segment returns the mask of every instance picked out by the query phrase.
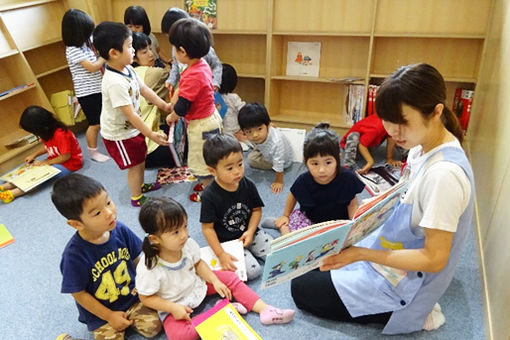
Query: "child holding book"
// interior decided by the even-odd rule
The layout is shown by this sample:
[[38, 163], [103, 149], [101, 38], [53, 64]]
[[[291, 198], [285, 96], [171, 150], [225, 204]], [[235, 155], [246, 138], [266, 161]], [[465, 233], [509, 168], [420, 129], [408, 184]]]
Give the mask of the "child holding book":
[[341, 165], [351, 169], [355, 169], [358, 150], [366, 162], [358, 172], [361, 174], [365, 174], [371, 169], [374, 164], [374, 160], [368, 148], [376, 147], [386, 139], [386, 162], [391, 165], [397, 167], [401, 166], [402, 162], [393, 159], [393, 155], [395, 144], [384, 128], [381, 119], [377, 114], [373, 114], [355, 123], [344, 136], [340, 142], [341, 152]]
[[[188, 147], [188, 166], [194, 175], [199, 178], [202, 185], [199, 189], [203, 189], [212, 179], [202, 154], [202, 150], [205, 139], [212, 134], [219, 133], [222, 128], [222, 122], [214, 103], [214, 93], [211, 69], [207, 63], [202, 59], [209, 51], [212, 43], [212, 36], [209, 30], [203, 23], [191, 18], [184, 18], [172, 25], [169, 34], [169, 39], [174, 49], [175, 56], [179, 62], [188, 66], [180, 77], [178, 99], [173, 108], [173, 112], [166, 117], [168, 125], [174, 122], [180, 117], [185, 117], [188, 124], [187, 131]], [[194, 193], [189, 196], [192, 201], [199, 201], [199, 195]]]
[[[44, 145], [44, 149], [38, 150], [25, 158], [26, 165], [50, 165], [60, 170], [60, 173], [56, 175], [56, 178], [67, 175], [82, 168], [83, 164], [83, 158], [80, 146], [74, 134], [50, 112], [42, 107], [34, 105], [25, 109], [20, 118], [20, 125], [24, 130], [33, 134], [41, 139]], [[0, 200], [4, 203], [9, 203], [18, 197], [26, 193], [9, 181], [0, 186]], [[46, 153], [48, 154], [47, 160], [42, 161], [35, 160], [37, 157]]]
[[141, 240], [126, 226], [117, 220], [116, 207], [103, 186], [92, 178], [79, 174], [72, 174], [55, 182], [51, 198], [58, 211], [66, 218], [69, 225], [77, 230], [65, 247], [60, 265], [62, 276], [62, 293], [71, 293], [76, 302], [79, 313], [79, 321], [86, 324], [89, 331], [93, 333], [94, 339], [124, 339], [124, 331], [130, 327], [145, 337], [151, 338], [158, 334], [162, 327], [156, 311], [152, 310], [141, 303], [135, 289], [135, 280], [136, 266], [139, 261], [142, 245]]
[[139, 218], [142, 228], [146, 233], [143, 243], [144, 255], [137, 267], [136, 286], [141, 300], [145, 305], [158, 310], [168, 339], [188, 340], [199, 339], [198, 335], [191, 323], [193, 309], [199, 307], [207, 295], [218, 294], [223, 298], [236, 299], [234, 306], [242, 315], [252, 310], [259, 314], [261, 323], [266, 324], [278, 324], [291, 322], [296, 311], [289, 309], [280, 309], [267, 304], [231, 271], [212, 271], [205, 262], [200, 259], [200, 249], [198, 245], [189, 235], [187, 224], [188, 217], [183, 207], [177, 202], [169, 198], [156, 198], [146, 203], [141, 209]]
[[[284, 210], [283, 215], [274, 221], [274, 225], [284, 234], [317, 223], [341, 219], [352, 219], [358, 207], [358, 200], [356, 195], [364, 190], [364, 185], [353, 172], [340, 166], [339, 136], [331, 129], [327, 123], [321, 123], [308, 133], [304, 141], [303, 158], [308, 171], [300, 175], [291, 186]], [[299, 209], [294, 210], [295, 204], [299, 202]]]
[[152, 131], [143, 121], [140, 117], [139, 98], [140, 94], [147, 100], [153, 103], [159, 108], [168, 113], [171, 109], [171, 104], [164, 101], [157, 94], [144, 84], [130, 65], [133, 61], [133, 53], [131, 32], [124, 24], [111, 22], [101, 22], [93, 32], [94, 44], [102, 57], [108, 61], [102, 83], [102, 89], [103, 101], [101, 119], [101, 132], [107, 150], [121, 170], [128, 169], [127, 177], [131, 196], [131, 206], [140, 207], [148, 198], [143, 193], [159, 189], [161, 185], [157, 182], [144, 184], [145, 161], [147, 148], [145, 141], [145, 136], [160, 145], [169, 145], [163, 133]]
[[261, 275], [262, 269], [256, 258], [265, 258], [269, 250], [272, 237], [264, 231], [258, 228], [262, 212], [263, 203], [253, 182], [244, 176], [244, 167], [242, 149], [239, 141], [229, 134], [219, 134], [211, 137], [204, 145], [204, 157], [210, 172], [215, 176], [215, 180], [206, 188], [202, 196], [202, 203], [200, 217], [203, 234], [211, 248], [220, 261], [221, 267], [225, 270], [235, 271], [237, 269], [233, 262], [238, 259], [224, 251], [220, 243], [236, 239], [242, 240], [245, 251], [245, 257], [248, 281]]
[[385, 129], [398, 145], [410, 150], [408, 155], [409, 179], [408, 189], [384, 225], [361, 242], [323, 260], [321, 271], [313, 271], [291, 281], [291, 293], [297, 306], [316, 315], [345, 322], [384, 324], [383, 334], [400, 334], [439, 328], [446, 320], [437, 302], [451, 282], [469, 232], [473, 224], [474, 192], [474, 180], [471, 167], [461, 145], [463, 134], [456, 116], [445, 106], [446, 88], [442, 75], [432, 66], [427, 64], [416, 64], [401, 67], [386, 79], [379, 89], [376, 100], [376, 111], [383, 121]]
[[281, 193], [283, 186], [283, 171], [292, 164], [292, 147], [286, 137], [278, 129], [271, 125], [271, 120], [266, 108], [262, 105], [258, 103], [248, 103], [239, 111], [238, 120], [240, 126], [249, 141], [254, 145], [254, 149], [248, 156], [248, 164], [253, 168], [268, 170], [273, 169], [276, 174], [275, 180], [271, 185], [271, 191], [276, 194]]

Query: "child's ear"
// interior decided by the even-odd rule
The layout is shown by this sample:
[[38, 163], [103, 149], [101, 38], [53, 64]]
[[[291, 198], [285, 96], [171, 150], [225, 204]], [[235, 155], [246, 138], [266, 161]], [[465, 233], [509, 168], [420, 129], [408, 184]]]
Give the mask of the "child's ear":
[[81, 221], [77, 220], [69, 219], [71, 220], [67, 220], [67, 224], [72, 227], [79, 231], [83, 229], [83, 223]]
[[211, 167], [212, 166], [207, 166], [207, 168], [212, 175], [215, 176], [216, 176], [216, 172], [215, 168]]
[[159, 240], [159, 239], [156, 235], [150, 234], [149, 233], [148, 238], [151, 243], [152, 244], [156, 244], [156, 245], [160, 243]]
[[115, 57], [117, 56], [119, 51], [115, 50], [117, 49], [111, 48], [108, 52], [108, 54], [110, 58]]
[[180, 48], [179, 46], [179, 51], [180, 51], [185, 54], [187, 55], [187, 53], [185, 49], [181, 46]]

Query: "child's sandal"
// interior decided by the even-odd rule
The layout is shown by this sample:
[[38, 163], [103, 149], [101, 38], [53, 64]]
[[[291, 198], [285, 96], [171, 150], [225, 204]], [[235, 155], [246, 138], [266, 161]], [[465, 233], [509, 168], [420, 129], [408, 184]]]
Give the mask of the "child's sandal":
[[204, 190], [204, 187], [202, 183], [198, 183], [193, 187], [193, 191], [198, 192], [200, 192]]
[[131, 205], [135, 207], [140, 207], [146, 202], [151, 199], [149, 198], [151, 197], [143, 196], [143, 194], [140, 198], [135, 200], [131, 199]]
[[191, 201], [196, 202], [200, 202], [201, 200], [201, 198], [200, 193], [196, 192], [192, 193], [189, 197]]
[[11, 190], [7, 190], [0, 192], [0, 200], [5, 204], [12, 202], [14, 199], [15, 198]]
[[141, 188], [142, 193], [146, 193], [146, 192], [158, 190], [161, 188], [161, 184], [158, 182], [155, 182], [151, 183], [144, 183]]

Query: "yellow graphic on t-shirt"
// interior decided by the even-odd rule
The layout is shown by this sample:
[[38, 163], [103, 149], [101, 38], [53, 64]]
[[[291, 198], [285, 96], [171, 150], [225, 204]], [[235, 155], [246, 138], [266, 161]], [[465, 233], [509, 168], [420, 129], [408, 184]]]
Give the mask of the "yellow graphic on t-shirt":
[[404, 249], [402, 242], [393, 242], [386, 239], [382, 236], [379, 237], [380, 241], [380, 246], [385, 249], [397, 250]]
[[[111, 303], [117, 300], [119, 295], [127, 296], [130, 292], [129, 283], [131, 282], [131, 278], [128, 270], [126, 261], [121, 261], [116, 268], [113, 273], [109, 270], [104, 272], [101, 276], [101, 281], [94, 295], [100, 300], [107, 300]], [[120, 289], [116, 286], [124, 284]]]

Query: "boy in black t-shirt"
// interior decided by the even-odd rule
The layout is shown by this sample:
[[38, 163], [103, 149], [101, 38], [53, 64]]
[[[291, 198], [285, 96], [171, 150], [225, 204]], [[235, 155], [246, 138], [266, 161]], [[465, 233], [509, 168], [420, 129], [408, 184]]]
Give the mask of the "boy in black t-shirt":
[[242, 147], [236, 138], [228, 134], [217, 134], [208, 139], [203, 145], [203, 156], [209, 170], [216, 179], [206, 187], [201, 199], [202, 204], [200, 218], [203, 233], [209, 245], [219, 260], [223, 270], [236, 271], [234, 263], [237, 259], [224, 251], [220, 243], [236, 239], [242, 240], [245, 249], [245, 257], [248, 281], [257, 277], [262, 273], [262, 268], [255, 257], [264, 258], [269, 251], [269, 247], [272, 237], [258, 228], [262, 213], [263, 203], [253, 182], [244, 176], [244, 169]]

